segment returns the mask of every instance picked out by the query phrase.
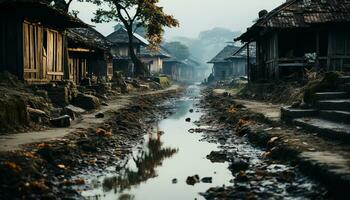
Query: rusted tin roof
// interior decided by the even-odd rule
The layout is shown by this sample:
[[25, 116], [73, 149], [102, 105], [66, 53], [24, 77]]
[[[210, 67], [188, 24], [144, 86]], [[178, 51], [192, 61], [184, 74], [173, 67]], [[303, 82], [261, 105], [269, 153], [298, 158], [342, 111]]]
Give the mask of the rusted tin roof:
[[313, 25], [329, 23], [350, 23], [350, 0], [289, 0], [283, 4], [257, 20], [258, 21], [243, 34], [235, 40], [240, 40], [247, 41], [255, 36], [260, 30], [267, 29], [275, 29], [298, 28], [305, 28], [313, 26]]

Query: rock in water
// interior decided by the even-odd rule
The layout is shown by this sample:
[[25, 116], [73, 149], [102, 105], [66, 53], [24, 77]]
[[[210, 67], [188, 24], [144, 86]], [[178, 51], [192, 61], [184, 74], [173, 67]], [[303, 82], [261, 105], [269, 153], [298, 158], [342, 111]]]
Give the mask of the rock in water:
[[61, 127], [59, 128], [65, 127], [69, 127], [70, 125], [70, 117], [69, 115], [66, 115], [56, 118], [51, 119], [50, 121], [52, 125], [52, 126], [57, 127]]
[[94, 116], [97, 118], [104, 118], [105, 115], [103, 113], [99, 113]]
[[100, 107], [100, 102], [98, 98], [92, 95], [79, 94], [74, 100], [74, 105], [77, 106], [86, 110], [92, 110], [96, 109]]
[[212, 177], [205, 177], [201, 179], [201, 182], [206, 183], [212, 183]]
[[189, 185], [195, 185], [195, 184], [200, 182], [200, 179], [198, 175], [193, 175], [195, 176], [191, 176], [187, 177], [186, 183]]
[[178, 181], [175, 177], [172, 181], [173, 184], [177, 184]]
[[186, 120], [185, 118], [186, 122], [191, 122], [191, 118], [186, 118]]
[[234, 172], [244, 171], [248, 169], [249, 165], [250, 164], [238, 158], [233, 158], [231, 161], [231, 163], [229, 167], [230, 170]]
[[192, 109], [190, 109], [189, 112], [192, 113], [195, 111]]

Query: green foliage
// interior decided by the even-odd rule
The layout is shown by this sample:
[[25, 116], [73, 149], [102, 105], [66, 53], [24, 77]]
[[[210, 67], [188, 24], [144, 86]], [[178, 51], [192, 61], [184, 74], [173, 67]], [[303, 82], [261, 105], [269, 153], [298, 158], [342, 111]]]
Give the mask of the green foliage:
[[188, 47], [185, 45], [179, 42], [169, 42], [171, 43], [166, 43], [164, 46], [170, 53], [178, 59], [180, 60], [184, 60], [188, 58], [190, 56], [190, 52]]

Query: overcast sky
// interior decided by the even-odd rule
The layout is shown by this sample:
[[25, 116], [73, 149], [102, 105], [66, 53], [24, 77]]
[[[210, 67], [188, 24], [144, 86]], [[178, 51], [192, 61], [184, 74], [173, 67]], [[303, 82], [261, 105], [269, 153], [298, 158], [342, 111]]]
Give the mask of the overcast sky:
[[[166, 30], [165, 38], [170, 39], [175, 36], [197, 37], [198, 33], [204, 30], [207, 30], [216, 27], [222, 27], [230, 29], [234, 31], [243, 31], [252, 24], [257, 17], [260, 10], [265, 9], [269, 11], [284, 2], [286, 0], [160, 0], [160, 5], [162, 5], [167, 13], [175, 16], [180, 22], [180, 28], [170, 29], [172, 30]], [[74, 2], [70, 8], [74, 10], [79, 10], [80, 14], [78, 16], [86, 22], [92, 24], [90, 20], [96, 7], [88, 3], [82, 3]], [[105, 35], [110, 34], [113, 30], [113, 26], [115, 23], [109, 24], [97, 24], [96, 29]]]

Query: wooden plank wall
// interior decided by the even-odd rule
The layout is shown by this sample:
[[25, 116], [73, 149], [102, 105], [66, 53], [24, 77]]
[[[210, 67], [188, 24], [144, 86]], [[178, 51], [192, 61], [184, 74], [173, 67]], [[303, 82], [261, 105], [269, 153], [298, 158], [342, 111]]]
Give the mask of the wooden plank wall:
[[42, 26], [38, 24], [27, 22], [23, 22], [23, 57], [24, 79], [31, 83], [37, 83], [48, 82], [52, 80], [62, 80], [64, 75], [63, 64], [63, 51], [64, 47], [62, 34], [54, 30], [49, 29]]
[[328, 70], [333, 71], [331, 70], [350, 72], [350, 31], [348, 30], [334, 30], [330, 33], [329, 38], [328, 60], [328, 67], [327, 65]]
[[74, 56], [70, 55], [69, 58], [68, 62], [69, 70], [69, 79], [79, 85], [80, 81], [85, 77], [87, 70], [87, 61], [85, 58], [81, 58]]

